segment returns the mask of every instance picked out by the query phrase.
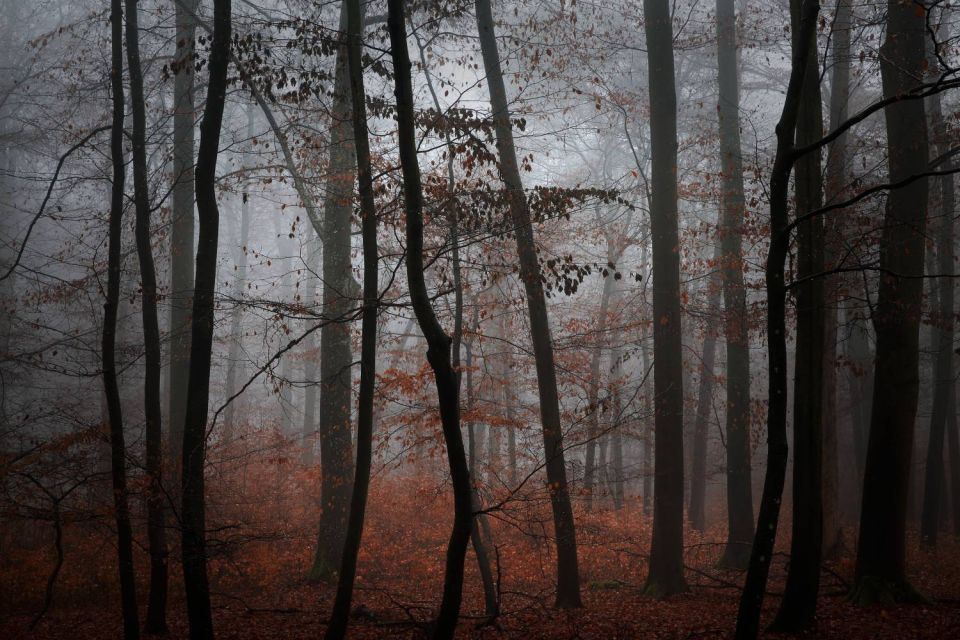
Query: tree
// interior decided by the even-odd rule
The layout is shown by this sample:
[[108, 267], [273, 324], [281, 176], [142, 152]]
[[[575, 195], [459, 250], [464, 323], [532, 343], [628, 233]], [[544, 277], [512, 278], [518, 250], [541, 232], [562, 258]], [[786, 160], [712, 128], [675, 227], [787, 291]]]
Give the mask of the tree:
[[581, 607], [575, 526], [567, 482], [553, 348], [544, 292], [538, 263], [529, 205], [523, 189], [514, 142], [506, 93], [497, 45], [490, 0], [476, 0], [475, 5], [480, 44], [492, 110], [499, 162], [500, 177], [506, 187], [506, 194], [517, 245], [520, 276], [526, 295], [537, 375], [537, 381], [546, 465], [556, 540], [557, 564], [557, 587], [556, 606], [563, 608]]
[[[316, 553], [310, 575], [311, 580], [331, 580], [340, 565], [350, 505], [351, 477], [354, 473], [351, 451], [351, 418], [350, 414], [353, 358], [351, 352], [349, 314], [357, 287], [351, 272], [350, 241], [353, 186], [356, 172], [355, 142], [351, 128], [351, 95], [346, 43], [342, 42], [337, 51], [330, 136], [330, 161], [322, 229], [316, 229], [322, 240], [322, 315], [324, 323], [320, 330], [320, 407], [318, 431], [321, 451], [321, 512]], [[346, 33], [347, 15], [345, 2], [340, 12], [340, 32]]]
[[[795, 189], [797, 244], [797, 279], [794, 283], [797, 317], [794, 391], [793, 509], [790, 561], [784, 596], [772, 628], [782, 631], [795, 632], [808, 628], [814, 621], [819, 583], [822, 546], [822, 444], [824, 340], [823, 215], [799, 221], [806, 213], [821, 208], [823, 200], [820, 148], [797, 159], [795, 166]], [[807, 65], [797, 113], [796, 144], [802, 146], [817, 142], [823, 137], [821, 98], [816, 34], [809, 34]], [[801, 0], [792, 0], [791, 5], [792, 34], [799, 38], [802, 6]], [[805, 45], [794, 42], [795, 49]]]
[[348, 18], [347, 32], [348, 62], [353, 135], [356, 154], [357, 178], [360, 196], [364, 268], [361, 349], [361, 374], [358, 403], [357, 453], [348, 524], [338, 579], [337, 591], [330, 623], [325, 634], [327, 640], [344, 638], [349, 617], [358, 556], [361, 542], [370, 477], [372, 456], [374, 390], [376, 379], [376, 359], [378, 296], [378, 269], [377, 224], [368, 130], [362, 60], [363, 45], [362, 32], [363, 13], [359, 0], [345, 0]]
[[[891, 600], [908, 601], [917, 597], [906, 579], [906, 519], [908, 484], [919, 388], [918, 367], [919, 334], [924, 263], [924, 235], [927, 213], [927, 181], [923, 177], [890, 192], [886, 204], [881, 241], [880, 280], [873, 320], [876, 331], [876, 349], [873, 398], [865, 471], [856, 566], [852, 600], [862, 603]], [[917, 86], [926, 72], [926, 22], [924, 9], [913, 2], [887, 1], [887, 29], [880, 56], [884, 99], [894, 100], [884, 108], [886, 126], [890, 184], [896, 184], [928, 165], [927, 127], [922, 99], [899, 99]]]
[[653, 274], [654, 393], [655, 474], [653, 534], [650, 555], [650, 568], [645, 588], [646, 593], [659, 597], [686, 591], [687, 587], [683, 572], [683, 508], [684, 504], [683, 401], [678, 215], [677, 202], [677, 137], [676, 92], [674, 74], [672, 19], [668, 0], [644, 0], [644, 29], [646, 34], [649, 84], [651, 159], [651, 223]]
[[754, 522], [750, 450], [750, 380], [749, 328], [743, 270], [742, 232], [745, 216], [745, 200], [743, 182], [743, 165], [740, 134], [740, 105], [737, 66], [737, 39], [734, 0], [717, 0], [718, 76], [718, 108], [722, 182], [720, 259], [723, 278], [724, 316], [724, 333], [727, 354], [726, 367], [726, 453], [728, 536], [721, 564], [734, 569], [747, 567]]
[[146, 110], [140, 54], [137, 0], [126, 0], [126, 37], [133, 125], [131, 130], [133, 165], [136, 246], [139, 262], [142, 294], [141, 305], [145, 356], [144, 387], [144, 402], [146, 453], [146, 468], [149, 482], [147, 496], [148, 535], [150, 559], [150, 586], [145, 631], [152, 634], [163, 633], [167, 630], [166, 619], [167, 587], [168, 577], [164, 496], [162, 484], [162, 423], [160, 383], [161, 375], [161, 359], [160, 336], [157, 307], [157, 281], [151, 239], [151, 217], [146, 154]]
[[767, 431], [767, 469], [747, 575], [739, 604], [735, 635], [738, 640], [751, 640], [758, 636], [760, 615], [776, 537], [788, 455], [787, 424], [786, 290], [784, 266], [789, 245], [788, 199], [790, 175], [798, 155], [794, 142], [803, 89], [820, 9], [817, 0], [803, 0], [798, 8], [799, 27], [793, 41], [790, 77], [780, 117], [776, 127], [777, 147], [770, 180], [770, 244], [766, 265], [768, 358], [769, 377]]
[[216, 169], [220, 137], [227, 87], [231, 31], [231, 0], [214, 0], [213, 33], [208, 62], [209, 76], [197, 158], [195, 179], [199, 233], [197, 248], [192, 320], [189, 383], [183, 432], [181, 488], [182, 562], [191, 640], [210, 640], [213, 636], [207, 566], [206, 523], [204, 481], [209, 392], [214, 320], [214, 301], [219, 225], [219, 212], [216, 196]]
[[424, 278], [423, 239], [423, 192], [417, 153], [411, 68], [406, 32], [404, 0], [388, 0], [388, 25], [394, 74], [400, 159], [402, 171], [407, 246], [405, 260], [411, 300], [417, 320], [428, 346], [427, 359], [434, 373], [443, 433], [454, 492], [454, 522], [447, 549], [442, 602], [433, 630], [433, 637], [437, 640], [452, 638], [456, 628], [461, 603], [465, 554], [470, 536], [473, 517], [470, 478], [460, 427], [459, 392], [456, 373], [451, 364], [451, 340], [440, 324], [432, 307]]
[[117, 531], [118, 570], [120, 582], [124, 636], [125, 640], [136, 640], [140, 634], [139, 629], [126, 470], [126, 452], [121, 400], [117, 379], [115, 348], [121, 273], [121, 249], [122, 217], [124, 206], [125, 162], [123, 147], [125, 104], [123, 85], [123, 8], [121, 0], [112, 0], [110, 17], [111, 27], [111, 59], [112, 123], [110, 152], [113, 174], [109, 220], [108, 261], [108, 275], [101, 348], [102, 372], [109, 424], [114, 515]]
[[170, 459], [177, 466], [180, 460], [186, 405], [190, 360], [192, 289], [194, 282], [194, 237], [195, 233], [194, 194], [194, 153], [195, 147], [194, 50], [198, 0], [175, 0], [176, 47], [171, 67], [174, 72], [173, 113], [172, 185], [170, 240], [169, 364], [168, 375], [168, 446]]
[[[837, 365], [838, 309], [840, 301], [840, 282], [835, 277], [826, 279], [824, 289], [824, 307], [825, 311], [823, 380], [822, 449], [823, 538], [822, 553], [827, 558], [839, 553], [842, 544], [839, 507], [839, 440], [837, 400]], [[849, 0], [837, 0], [831, 34], [832, 48], [829, 117], [831, 131], [848, 118], [848, 104], [850, 96], [850, 46], [851, 12]], [[823, 200], [830, 203], [840, 200], [846, 185], [847, 159], [847, 137], [844, 133], [828, 146]], [[841, 257], [841, 223], [834, 217], [828, 217], [824, 223], [824, 269], [833, 268]]]

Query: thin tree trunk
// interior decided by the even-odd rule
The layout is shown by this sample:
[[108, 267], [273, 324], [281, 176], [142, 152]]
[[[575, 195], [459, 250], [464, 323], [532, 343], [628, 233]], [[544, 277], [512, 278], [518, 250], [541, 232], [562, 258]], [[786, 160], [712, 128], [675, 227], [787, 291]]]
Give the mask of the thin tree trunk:
[[[240, 230], [236, 252], [236, 271], [234, 288], [235, 304], [231, 312], [230, 325], [230, 347], [228, 357], [226, 380], [226, 399], [233, 398], [236, 393], [238, 376], [242, 374], [243, 367], [240, 361], [243, 342], [243, 306], [241, 302], [245, 294], [248, 262], [247, 258], [249, 237], [250, 214], [249, 196], [245, 188], [242, 197]], [[232, 441], [236, 426], [235, 421], [239, 397], [230, 402], [225, 411], [224, 422], [223, 441], [229, 445]], [[253, 107], [247, 106], [247, 139], [253, 141]]]
[[[693, 432], [692, 455], [688, 516], [692, 529], [702, 533], [706, 530], [705, 513], [706, 470], [709, 422], [713, 411], [713, 390], [715, 378], [716, 335], [711, 327], [707, 327], [703, 343], [698, 398]], [[708, 294], [707, 313], [716, 313], [720, 308], [721, 273], [718, 269], [712, 273], [707, 283]], [[714, 252], [714, 262], [719, 258], [720, 250], [719, 245]]]
[[212, 640], [213, 634], [207, 567], [206, 525], [204, 481], [210, 374], [213, 338], [217, 251], [219, 230], [219, 212], [216, 197], [216, 168], [227, 85], [231, 30], [231, 0], [214, 0], [213, 17], [213, 34], [208, 62], [209, 76], [206, 103], [201, 125], [195, 179], [199, 232], [196, 259], [196, 275], [191, 326], [191, 348], [186, 415], [183, 432], [181, 496], [182, 541], [182, 560], [187, 609], [191, 640]]
[[[311, 580], [332, 580], [339, 568], [350, 506], [351, 479], [354, 475], [352, 455], [351, 421], [352, 355], [349, 323], [344, 320], [350, 312], [357, 285], [352, 276], [350, 239], [353, 189], [356, 172], [356, 154], [351, 123], [352, 106], [348, 66], [348, 48], [345, 43], [338, 48], [334, 84], [334, 100], [330, 136], [330, 160], [322, 230], [318, 229], [323, 242], [322, 263], [322, 316], [325, 323], [320, 330], [320, 410], [318, 432], [320, 442], [322, 507], [315, 558], [309, 576]], [[340, 17], [340, 31], [345, 34], [347, 23], [347, 3], [342, 3]]]
[[180, 463], [190, 362], [191, 316], [194, 279], [194, 151], [195, 143], [194, 62], [193, 57], [195, 40], [197, 0], [178, 0], [175, 4], [176, 48], [171, 67], [175, 70], [173, 103], [172, 216], [170, 232], [170, 271], [169, 332], [170, 336], [168, 382], [168, 429], [167, 440], [174, 485], [180, 477], [176, 466]]
[[672, 22], [669, 2], [665, 0], [644, 0], [644, 25], [648, 46], [652, 196], [650, 220], [652, 241], [653, 268], [654, 399], [655, 467], [654, 513], [649, 572], [645, 587], [645, 593], [661, 597], [688, 590], [683, 571], [684, 448], [683, 437], [683, 382], [677, 184], [677, 117]]
[[475, 0], [480, 43], [492, 109], [499, 161], [500, 177], [504, 184], [517, 244], [520, 275], [526, 295], [537, 376], [547, 478], [549, 485], [556, 540], [557, 564], [557, 585], [556, 606], [563, 608], [581, 607], [576, 535], [567, 479], [553, 349], [545, 296], [540, 276], [530, 211], [520, 174], [513, 137], [506, 92], [496, 38], [490, 0]]
[[750, 386], [751, 382], [749, 330], [743, 270], [742, 231], [745, 214], [745, 205], [739, 113], [740, 109], [736, 22], [734, 0], [717, 0], [718, 73], [718, 109], [722, 180], [721, 223], [721, 264], [723, 279], [724, 317], [724, 333], [726, 345], [726, 459], [728, 532], [726, 545], [720, 564], [725, 567], [743, 569], [747, 567], [753, 535], [754, 518], [750, 442]]
[[[884, 600], [913, 600], [916, 594], [907, 582], [905, 548], [907, 500], [919, 385], [918, 372], [919, 333], [925, 249], [924, 236], [927, 213], [927, 181], [923, 178], [889, 193], [881, 241], [881, 275], [874, 320], [877, 338], [872, 416], [867, 452], [853, 600], [862, 603]], [[926, 16], [914, 3], [888, 0], [887, 31], [880, 53], [884, 98], [891, 98], [911, 90], [925, 74]], [[927, 165], [928, 148], [924, 101], [904, 99], [885, 107], [890, 182], [901, 181]]]
[[357, 454], [347, 531], [343, 550], [333, 611], [325, 636], [327, 640], [341, 639], [345, 637], [350, 612], [357, 562], [363, 531], [366, 504], [369, 488], [372, 457], [374, 391], [376, 379], [376, 353], [378, 302], [379, 298], [378, 281], [377, 219], [368, 131], [362, 60], [363, 46], [363, 12], [359, 0], [345, 0], [348, 18], [347, 23], [348, 68], [350, 89], [353, 136], [356, 153], [357, 180], [360, 197], [364, 265], [360, 387], [358, 401]]
[[161, 369], [161, 354], [157, 302], [157, 282], [151, 240], [151, 217], [146, 154], [146, 110], [139, 47], [138, 0], [126, 0], [126, 27], [127, 55], [132, 113], [132, 141], [136, 244], [141, 279], [143, 335], [145, 354], [144, 385], [144, 403], [146, 451], [148, 540], [150, 559], [150, 583], [145, 631], [151, 634], [163, 633], [167, 630], [166, 615], [168, 574], [163, 490], [162, 485], [162, 418], [160, 389]]
[[[819, 583], [822, 548], [822, 446], [824, 338], [824, 306], [823, 265], [823, 216], [817, 216], [797, 226], [797, 282], [795, 289], [797, 316], [794, 394], [794, 426], [792, 528], [790, 558], [785, 594], [771, 629], [785, 632], [796, 632], [809, 628], [814, 622]], [[816, 35], [810, 34], [809, 50], [796, 127], [796, 145], [803, 146], [816, 142], [823, 137], [821, 97]], [[823, 206], [821, 155], [819, 149], [798, 159], [795, 168], [795, 214], [798, 218]], [[801, 17], [802, 0], [792, 0], [792, 33], [798, 34]]]
[[777, 149], [770, 182], [770, 228], [771, 240], [766, 266], [768, 357], [769, 380], [768, 401], [768, 458], [762, 497], [746, 580], [740, 599], [735, 635], [736, 640], [752, 640], [758, 636], [760, 617], [777, 531], [788, 456], [787, 422], [786, 292], [784, 266], [789, 245], [788, 208], [790, 174], [796, 159], [794, 141], [802, 90], [810, 56], [819, 12], [819, 3], [814, 0], [804, 0], [800, 6], [798, 34], [794, 41], [790, 77], [782, 111], [777, 127]]
[[111, 469], [115, 521], [117, 530], [117, 548], [124, 634], [125, 640], [136, 640], [140, 634], [138, 618], [126, 471], [126, 452], [120, 392], [118, 386], [115, 350], [121, 274], [121, 251], [122, 219], [124, 204], [125, 166], [123, 143], [125, 104], [123, 86], [123, 6], [121, 0], [111, 0], [111, 76], [112, 104], [111, 159], [113, 167], [113, 178], [109, 219], [108, 276], [102, 339], [102, 369], [110, 429]]
[[411, 74], [403, 0], [388, 0], [388, 25], [394, 74], [400, 156], [403, 178], [404, 201], [406, 214], [406, 268], [411, 300], [419, 325], [428, 345], [427, 358], [434, 372], [441, 419], [454, 493], [454, 522], [447, 550], [442, 603], [433, 631], [433, 637], [438, 640], [452, 638], [456, 629], [462, 597], [464, 561], [473, 519], [471, 482], [460, 429], [459, 392], [456, 373], [451, 364], [451, 340], [438, 321], [431, 304], [424, 277], [423, 246], [423, 192], [417, 155]]
[[590, 413], [584, 469], [583, 488], [588, 510], [592, 508], [593, 502], [592, 494], [596, 476], [595, 454], [600, 436], [601, 438], [599, 392], [601, 381], [600, 368], [603, 352], [609, 304], [614, 281], [613, 273], [609, 273], [604, 279], [595, 332], [596, 338], [592, 348], [588, 400], [588, 409]]
[[[318, 368], [318, 346], [315, 333], [311, 333], [304, 343], [304, 379], [306, 386], [304, 393], [303, 421], [301, 435], [302, 463], [305, 468], [314, 466], [317, 422], [317, 408], [318, 386], [316, 381]], [[314, 229], [309, 235], [307, 251], [307, 274], [305, 292], [305, 304], [310, 308], [314, 307], [318, 285], [315, 275], [320, 272], [321, 256], [321, 243], [318, 235]]]

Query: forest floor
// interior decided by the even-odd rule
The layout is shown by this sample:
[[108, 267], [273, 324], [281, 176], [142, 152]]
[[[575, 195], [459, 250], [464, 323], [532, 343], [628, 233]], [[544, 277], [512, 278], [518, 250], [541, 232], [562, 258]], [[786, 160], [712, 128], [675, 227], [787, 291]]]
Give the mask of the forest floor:
[[[688, 530], [685, 545], [689, 593], [658, 600], [642, 595], [650, 536], [649, 519], [638, 500], [630, 501], [622, 511], [576, 509], [584, 608], [568, 611], [553, 609], [552, 544], [542, 533], [549, 530], [546, 504], [528, 498], [495, 514], [492, 525], [499, 571], [502, 614], [494, 624], [484, 624], [482, 591], [472, 551], [468, 553], [464, 603], [458, 637], [543, 639], [686, 638], [723, 638], [732, 636], [743, 574], [715, 568], [725, 534], [720, 526], [700, 534]], [[215, 629], [219, 639], [321, 638], [336, 586], [306, 582], [314, 542], [312, 496], [292, 498], [279, 487], [268, 489], [248, 484], [232, 496], [246, 495], [245, 504], [214, 494], [210, 508], [217, 521], [234, 523], [214, 538], [211, 566]], [[374, 482], [350, 629], [350, 638], [423, 638], [439, 600], [450, 507], [443, 481], [406, 479]], [[0, 639], [120, 638], [121, 632], [111, 529], [102, 522], [66, 526], [64, 566], [55, 586], [53, 604], [31, 632], [28, 627], [43, 601], [44, 587], [53, 561], [52, 540], [43, 524], [28, 530], [0, 524]], [[909, 557], [910, 577], [929, 604], [891, 607], [857, 607], [845, 601], [854, 562], [848, 550], [824, 569], [816, 627], [800, 637], [848, 639], [960, 638], [960, 542], [945, 533], [936, 551], [921, 551], [913, 538]], [[186, 638], [186, 622], [178, 561], [171, 562], [170, 638]], [[785, 576], [786, 557], [780, 552], [772, 570], [763, 623], [769, 623], [776, 611]], [[138, 556], [139, 599], [145, 602], [147, 563], [142, 547]], [[790, 522], [782, 522], [777, 549], [786, 550]], [[713, 521], [723, 522], [722, 505], [714, 505]], [[33, 543], [25, 548], [16, 544], [25, 532]], [[291, 486], [312, 478], [287, 478]], [[276, 489], [273, 501], [262, 492]], [[249, 495], [253, 486], [262, 495]]]

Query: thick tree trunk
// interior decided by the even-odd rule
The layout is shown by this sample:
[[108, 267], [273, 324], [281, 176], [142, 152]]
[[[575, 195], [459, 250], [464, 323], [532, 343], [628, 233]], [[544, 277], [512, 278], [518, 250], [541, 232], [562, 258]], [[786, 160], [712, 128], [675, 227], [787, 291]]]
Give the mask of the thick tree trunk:
[[471, 483], [460, 428], [458, 377], [451, 364], [451, 340], [439, 323], [432, 307], [425, 281], [423, 255], [423, 193], [417, 154], [410, 61], [408, 49], [403, 0], [388, 0], [388, 25], [394, 74], [400, 156], [403, 178], [404, 203], [407, 218], [406, 241], [406, 268], [411, 300], [419, 325], [428, 345], [427, 358], [434, 372], [441, 419], [454, 493], [454, 521], [447, 551], [442, 602], [432, 635], [437, 640], [452, 638], [456, 629], [462, 597], [464, 561], [473, 519]]
[[506, 92], [497, 44], [490, 0], [475, 0], [479, 37], [494, 121], [501, 179], [504, 183], [516, 237], [520, 274], [526, 295], [537, 376], [547, 478], [549, 485], [556, 540], [557, 564], [557, 587], [556, 606], [563, 608], [581, 606], [575, 526], [568, 488], [553, 349], [545, 296], [541, 280], [529, 206], [523, 187], [515, 149]]
[[195, 183], [199, 226], [191, 333], [189, 385], [183, 434], [181, 494], [182, 541], [182, 561], [189, 627], [191, 640], [212, 640], [213, 635], [207, 567], [207, 560], [204, 480], [210, 375], [213, 338], [217, 251], [219, 230], [219, 212], [216, 197], [216, 167], [227, 86], [231, 30], [231, 0], [214, 0], [212, 41], [210, 46], [208, 87], [197, 158]]
[[144, 380], [144, 399], [147, 487], [147, 522], [150, 560], [150, 585], [145, 630], [149, 634], [163, 633], [167, 630], [166, 613], [168, 576], [163, 489], [162, 484], [162, 417], [160, 387], [161, 371], [160, 335], [157, 306], [157, 282], [151, 240], [151, 217], [146, 154], [146, 110], [139, 47], [138, 0], [126, 0], [126, 33], [132, 120], [131, 138], [132, 142], [136, 245], [140, 271], [142, 302], [141, 306], [145, 357]]
[[769, 381], [768, 400], [768, 452], [767, 467], [757, 524], [747, 575], [739, 606], [735, 635], [736, 640], [752, 640], [758, 636], [760, 617], [777, 531], [788, 456], [787, 429], [787, 394], [786, 297], [784, 266], [789, 247], [788, 208], [790, 174], [795, 161], [794, 138], [802, 96], [802, 90], [816, 30], [819, 5], [815, 0], [804, 0], [800, 6], [798, 35], [794, 40], [790, 77], [782, 111], [777, 127], [777, 149], [770, 182], [770, 198], [771, 242], [766, 265], [768, 356]]
[[[839, 553], [842, 544], [840, 523], [839, 438], [837, 404], [837, 346], [840, 279], [833, 277], [826, 280], [824, 286], [824, 304], [826, 313], [824, 335], [823, 412], [822, 416], [823, 442], [822, 482], [823, 496], [823, 535], [822, 550], [825, 558], [833, 557]], [[850, 39], [851, 19], [850, 0], [838, 0], [833, 21], [831, 67], [832, 71], [829, 114], [831, 131], [847, 120], [850, 89]], [[830, 144], [828, 149], [824, 198], [829, 203], [841, 200], [846, 183], [847, 163], [847, 135], [843, 134]], [[836, 216], [827, 216], [824, 226], [824, 264], [827, 269], [833, 268], [840, 257], [841, 224]]]
[[175, 3], [176, 47], [171, 67], [175, 69], [173, 102], [172, 217], [170, 232], [170, 260], [169, 331], [170, 337], [168, 379], [168, 431], [167, 440], [174, 484], [179, 478], [177, 467], [180, 463], [190, 362], [191, 316], [194, 280], [194, 152], [195, 141], [194, 64], [193, 58], [198, 0], [179, 0]]
[[[785, 593], [772, 627], [780, 631], [795, 632], [808, 628], [814, 621], [819, 584], [822, 544], [822, 446], [824, 334], [823, 253], [823, 216], [818, 216], [797, 225], [797, 283], [795, 287], [797, 314], [794, 396], [794, 425], [792, 527], [790, 559]], [[816, 142], [823, 137], [821, 97], [816, 35], [810, 34], [810, 44], [793, 43], [795, 47], [807, 46], [809, 52], [796, 125], [796, 145], [803, 146]], [[795, 214], [798, 218], [822, 206], [823, 196], [820, 149], [797, 159], [795, 175]], [[792, 33], [798, 34], [803, 0], [793, 0], [791, 4]]]
[[[927, 213], [927, 180], [921, 179], [888, 194], [881, 244], [881, 275], [874, 320], [877, 338], [872, 415], [866, 462], [853, 600], [861, 603], [892, 599], [911, 600], [915, 595], [906, 578], [905, 544], [907, 499], [919, 385], [918, 372], [919, 334], [925, 246], [924, 237]], [[884, 98], [890, 98], [909, 91], [924, 77], [926, 18], [913, 2], [889, 0], [886, 37], [880, 52]], [[904, 99], [885, 108], [890, 182], [898, 182], [927, 167], [928, 148], [924, 101]]]
[[745, 208], [739, 114], [738, 52], [734, 0], [717, 0], [718, 72], [719, 99], [718, 106], [722, 180], [721, 223], [721, 264], [723, 279], [724, 317], [724, 332], [727, 356], [726, 373], [726, 462], [728, 534], [721, 565], [739, 569], [747, 568], [753, 535], [754, 518], [750, 446], [750, 385], [751, 381], [749, 331], [743, 269], [742, 236]]
[[136, 640], [140, 634], [138, 618], [126, 471], [126, 455], [121, 400], [117, 379], [115, 350], [121, 274], [121, 252], [122, 218], [124, 203], [125, 165], [123, 148], [125, 104], [123, 86], [123, 6], [121, 0], [111, 0], [111, 75], [112, 105], [111, 158], [113, 169], [108, 248], [108, 275], [102, 338], [102, 369], [109, 423], [111, 458], [111, 472], [114, 506], [114, 515], [117, 532], [117, 547], [124, 635], [125, 640]]
[[650, 216], [653, 262], [654, 403], [655, 461], [656, 486], [654, 492], [654, 512], [649, 575], [644, 589], [649, 594], [660, 597], [688, 590], [683, 571], [684, 456], [683, 451], [683, 382], [677, 184], [677, 116], [673, 48], [673, 33], [670, 6], [668, 0], [643, 0], [649, 76], [652, 199]]
[[357, 179], [361, 206], [361, 223], [364, 265], [360, 387], [358, 401], [357, 456], [348, 523], [338, 579], [337, 591], [330, 623], [324, 636], [328, 640], [345, 638], [350, 611], [357, 563], [363, 530], [366, 504], [369, 489], [372, 455], [374, 394], [376, 378], [376, 355], [378, 300], [378, 267], [377, 222], [367, 120], [362, 60], [363, 44], [363, 12], [359, 0], [345, 0], [348, 16], [347, 27], [348, 64], [353, 136], [356, 152]]
[[[322, 230], [318, 228], [323, 243], [322, 262], [322, 317], [325, 324], [320, 330], [320, 410], [318, 430], [321, 462], [321, 512], [316, 553], [310, 573], [310, 580], [333, 580], [340, 565], [349, 508], [353, 471], [350, 405], [351, 401], [353, 355], [351, 351], [350, 324], [344, 320], [350, 312], [357, 287], [351, 272], [351, 221], [353, 188], [356, 172], [356, 154], [351, 123], [352, 102], [350, 95], [347, 46], [341, 44], [337, 53], [330, 141], [330, 159]], [[341, 33], [346, 31], [346, 3], [343, 3], [340, 16]]]

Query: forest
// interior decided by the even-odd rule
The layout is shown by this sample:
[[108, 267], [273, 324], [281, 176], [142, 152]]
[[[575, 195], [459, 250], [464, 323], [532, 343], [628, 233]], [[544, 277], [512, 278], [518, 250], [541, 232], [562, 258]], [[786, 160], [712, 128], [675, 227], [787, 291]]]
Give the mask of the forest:
[[936, 639], [960, 637], [960, 336], [956, 336], [960, 170], [960, 8], [945, 0], [559, 0], [0, 0], [0, 637], [14, 639], [501, 638], [542, 639], [721, 638]]

